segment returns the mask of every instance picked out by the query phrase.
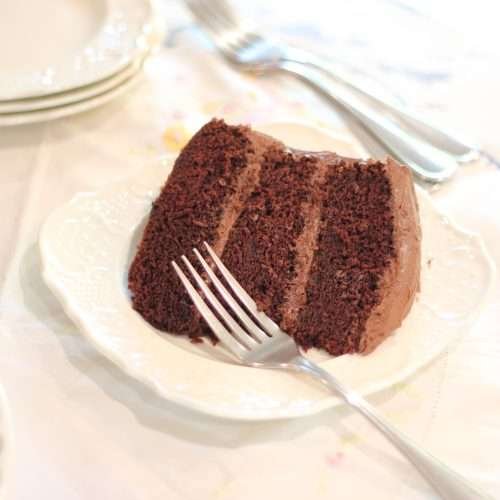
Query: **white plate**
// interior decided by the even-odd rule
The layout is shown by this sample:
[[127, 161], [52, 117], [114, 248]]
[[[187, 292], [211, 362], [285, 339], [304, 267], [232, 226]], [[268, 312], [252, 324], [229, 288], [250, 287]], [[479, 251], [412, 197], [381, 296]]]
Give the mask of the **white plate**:
[[[219, 416], [241, 419], [266, 419], [292, 417], [311, 414], [341, 402], [308, 378], [285, 373], [244, 367], [229, 362], [222, 348], [190, 343], [187, 339], [159, 332], [149, 325], [131, 308], [127, 288], [127, 271], [153, 200], [166, 179], [175, 158], [165, 158], [140, 169], [136, 176], [95, 193], [80, 194], [52, 214], [43, 226], [40, 239], [44, 278], [67, 312], [96, 348], [132, 375], [152, 386], [165, 398], [193, 409]], [[311, 350], [308, 355], [347, 384], [365, 394], [384, 389], [415, 372], [438, 354], [469, 325], [488, 291], [493, 273], [493, 266], [479, 237], [459, 229], [435, 209], [428, 195], [420, 189], [418, 194], [423, 235], [423, 263], [420, 295], [402, 327], [369, 356], [349, 355], [333, 358]], [[329, 149], [352, 155], [357, 153], [341, 136], [334, 138], [318, 130], [296, 124], [280, 124], [258, 129], [275, 134], [292, 146], [313, 149]]]
[[40, 96], [84, 86], [111, 76], [132, 62], [147, 43], [146, 36], [151, 29], [152, 9], [148, 0], [83, 0], [79, 1], [51, 0], [50, 4], [36, 0], [3, 0], [0, 19], [0, 101]]
[[120, 96], [129, 90], [139, 81], [142, 76], [141, 66], [136, 69], [135, 73], [111, 89], [102, 93], [80, 101], [70, 103], [66, 105], [58, 106], [50, 108], [24, 112], [5, 114], [0, 114], [0, 127], [14, 126], [53, 120], [64, 117], [83, 112], [88, 111], [104, 104], [115, 98]]
[[0, 117], [6, 114], [19, 113], [23, 113], [40, 110], [45, 110], [74, 103], [85, 100], [104, 93], [117, 87], [122, 83], [137, 73], [142, 67], [147, 53], [139, 57], [120, 71], [110, 77], [93, 84], [91, 84], [68, 91], [35, 98], [20, 100], [15, 100], [4, 102], [0, 102]]

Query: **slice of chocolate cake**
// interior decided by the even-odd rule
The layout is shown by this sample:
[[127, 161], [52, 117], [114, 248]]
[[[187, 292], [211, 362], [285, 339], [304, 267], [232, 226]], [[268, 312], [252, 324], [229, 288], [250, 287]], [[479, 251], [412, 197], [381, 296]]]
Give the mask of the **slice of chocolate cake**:
[[409, 311], [418, 289], [420, 269], [420, 232], [414, 187], [409, 170], [389, 159], [385, 162], [349, 159], [330, 153], [311, 153], [289, 149], [280, 142], [242, 126], [230, 126], [219, 120], [212, 120], [195, 135], [180, 154], [166, 183], [153, 206], [136, 256], [129, 271], [129, 283], [134, 308], [150, 323], [159, 329], [196, 338], [209, 333], [171, 267], [171, 262], [207, 241], [264, 312], [272, 318], [304, 348], [317, 347], [336, 355], [355, 352], [369, 353], [400, 324]]

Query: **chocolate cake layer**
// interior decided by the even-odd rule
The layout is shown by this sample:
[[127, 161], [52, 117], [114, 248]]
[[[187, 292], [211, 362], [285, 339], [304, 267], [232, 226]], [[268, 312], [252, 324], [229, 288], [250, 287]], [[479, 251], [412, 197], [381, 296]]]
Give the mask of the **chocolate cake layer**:
[[296, 323], [290, 331], [301, 345], [308, 347], [322, 347], [332, 354], [338, 355], [349, 352], [358, 352], [361, 337], [371, 311], [381, 301], [379, 282], [389, 264], [396, 256], [393, 237], [393, 219], [390, 182], [385, 174], [385, 166], [381, 163], [367, 163], [338, 159], [330, 166], [326, 181], [326, 195], [322, 203], [320, 227], [318, 235], [317, 248], [312, 264], [306, 291], [307, 301], [300, 313]]
[[200, 130], [181, 153], [167, 182], [153, 206], [143, 238], [129, 273], [129, 282], [134, 308], [156, 327], [174, 333], [197, 337], [208, 332], [170, 267], [170, 262], [207, 240], [259, 306], [304, 348], [319, 347], [334, 355], [355, 352], [369, 352], [397, 327], [409, 311], [418, 287], [420, 264], [420, 234], [415, 194], [409, 169], [392, 162], [363, 161], [343, 158], [333, 153], [311, 153], [287, 149], [281, 142], [241, 126], [231, 126], [214, 119]]
[[303, 207], [310, 197], [311, 179], [317, 167], [317, 159], [310, 157], [295, 158], [291, 153], [284, 151], [282, 147], [272, 147], [265, 153], [261, 168], [259, 183], [247, 201], [247, 206], [234, 225], [222, 256], [223, 261], [246, 290], [261, 308], [277, 322], [281, 322], [283, 315], [282, 307], [287, 288], [297, 275], [297, 240], [304, 231], [305, 221]]
[[[258, 178], [259, 158], [245, 127], [230, 127], [220, 121], [214, 120], [203, 127], [191, 140], [179, 156], [165, 186], [153, 204], [140, 246], [129, 272], [129, 287], [132, 293], [134, 308], [150, 323], [157, 328], [174, 333], [198, 336], [202, 334], [202, 325], [187, 294], [183, 291], [171, 266], [171, 261], [191, 252], [193, 247], [201, 247], [204, 240], [218, 248], [218, 240], [227, 237], [228, 232]], [[249, 163], [253, 171], [248, 172]], [[243, 175], [244, 183], [239, 179]]]

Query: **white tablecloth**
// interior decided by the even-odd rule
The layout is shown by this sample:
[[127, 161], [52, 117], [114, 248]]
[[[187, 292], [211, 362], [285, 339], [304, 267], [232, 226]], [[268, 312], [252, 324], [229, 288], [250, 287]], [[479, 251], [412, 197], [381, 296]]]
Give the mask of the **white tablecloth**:
[[[194, 30], [181, 29], [171, 33], [168, 44], [149, 62], [143, 82], [130, 94], [95, 111], [50, 123], [0, 130], [0, 199], [2, 244], [0, 248], [0, 380], [4, 394], [2, 405], [1, 491], [8, 500], [41, 498], [49, 500], [118, 499], [239, 500], [261, 498], [327, 498], [426, 499], [435, 497], [411, 467], [361, 418], [346, 408], [334, 409], [310, 418], [257, 424], [223, 421], [190, 412], [159, 398], [149, 389], [127, 376], [101, 355], [81, 336], [42, 281], [37, 241], [39, 227], [48, 213], [80, 191], [93, 190], [131, 174], [148, 160], [168, 151], [177, 151], [196, 128], [214, 115], [232, 122], [299, 120], [329, 128], [339, 128], [339, 119], [320, 100], [296, 82], [276, 77], [261, 80], [236, 73], [210, 54]], [[474, 328], [436, 360], [404, 383], [369, 398], [387, 418], [411, 437], [492, 494], [500, 495], [500, 282], [496, 279], [493, 292]], [[492, 51], [467, 48], [469, 56], [447, 63], [443, 55], [434, 65], [447, 71], [420, 69], [421, 74], [409, 74], [395, 51], [369, 59], [365, 39], [377, 39], [367, 20], [353, 41], [345, 27], [332, 46], [344, 47], [350, 63], [365, 61], [383, 82], [390, 82], [433, 116], [474, 133], [491, 153], [500, 154], [500, 143], [495, 125], [500, 109], [497, 94], [500, 72]], [[494, 260], [500, 265], [500, 170], [485, 163], [463, 168], [457, 179], [432, 195], [460, 224], [481, 234]], [[181, 28], [187, 26], [179, 7], [168, 5], [168, 21]], [[309, 36], [305, 21], [290, 28], [288, 34]], [[323, 40], [319, 18], [317, 31], [310, 36], [312, 42]], [[376, 66], [396, 53], [393, 67]], [[398, 5], [391, 12], [414, 19]], [[435, 50], [423, 45], [424, 56]]]

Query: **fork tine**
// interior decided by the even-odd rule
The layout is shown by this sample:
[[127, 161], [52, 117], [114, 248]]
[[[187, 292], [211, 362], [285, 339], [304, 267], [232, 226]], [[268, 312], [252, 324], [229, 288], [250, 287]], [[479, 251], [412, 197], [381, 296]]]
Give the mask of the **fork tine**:
[[185, 0], [185, 3], [193, 17], [201, 24], [203, 28], [209, 27], [210, 28], [214, 27], [214, 23], [212, 18], [210, 18], [209, 14], [203, 4], [201, 0]]
[[213, 284], [229, 306], [253, 336], [258, 340], [262, 342], [269, 339], [269, 336], [250, 318], [220, 281], [206, 261], [196, 249], [192, 249], [204, 268]]
[[240, 24], [234, 13], [228, 3], [223, 0], [200, 0], [209, 14], [217, 19], [226, 29], [231, 30], [238, 30]]
[[213, 313], [176, 263], [172, 261], [172, 265], [174, 269], [192, 300], [194, 304], [218, 339], [235, 355], [242, 360], [248, 351], [231, 335]]
[[210, 33], [210, 35], [217, 39], [226, 33], [229, 29], [233, 29], [232, 27], [228, 27], [225, 23], [220, 20], [219, 16], [213, 15], [210, 8], [207, 8], [206, 2], [202, 0], [184, 0], [191, 13], [202, 27]]
[[201, 2], [198, 0], [186, 0], [185, 2], [188, 8], [195, 19], [202, 28], [210, 33], [210, 35], [216, 37], [219, 32], [218, 26], [214, 22], [214, 21], [200, 4]]
[[250, 349], [258, 345], [258, 344], [247, 332], [243, 330], [227, 311], [226, 311], [224, 307], [212, 292], [200, 275], [185, 256], [182, 256], [181, 258], [209, 302], [226, 324], [236, 338], [248, 348]]
[[230, 57], [242, 46], [242, 43], [248, 43], [248, 39], [249, 33], [246, 32], [232, 13], [231, 8], [225, 3], [219, 2], [212, 0], [185, 0], [190, 11], [201, 26], [211, 37], [217, 48]]
[[259, 311], [255, 302], [241, 286], [221, 261], [207, 242], [204, 242], [205, 247], [219, 270], [238, 298], [245, 306], [248, 310], [259, 322], [266, 330], [268, 334], [272, 336], [276, 333], [280, 332], [279, 326], [266, 315], [263, 312]]
[[211, 38], [213, 42], [216, 46], [225, 56], [231, 60], [236, 57], [239, 51], [261, 39], [259, 35], [253, 32], [246, 24], [239, 20], [229, 4], [224, 0], [185, 0], [186, 5], [198, 23]]
[[[236, 51], [242, 48], [246, 45], [253, 42], [256, 38], [260, 38], [260, 36], [252, 32], [248, 25], [237, 17], [235, 12], [226, 0], [200, 0], [204, 5], [208, 14], [208, 18], [218, 25], [218, 32], [214, 35], [223, 36], [224, 45], [232, 51]], [[221, 34], [221, 29], [224, 30]]]

